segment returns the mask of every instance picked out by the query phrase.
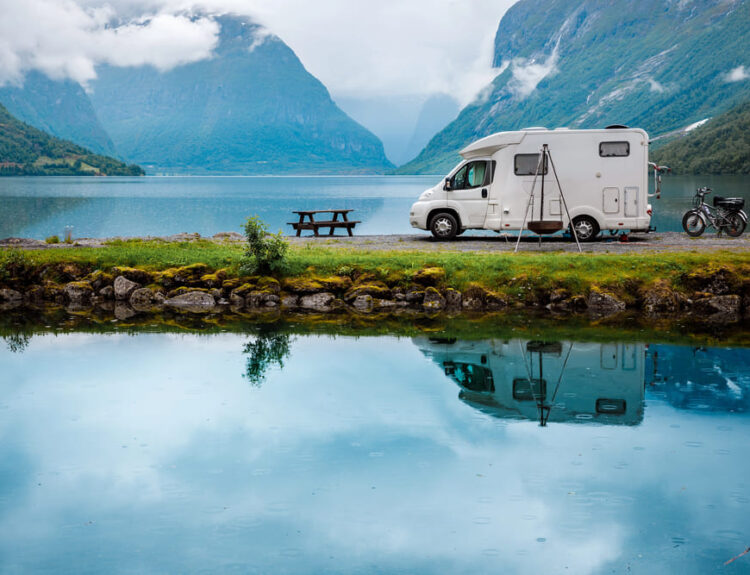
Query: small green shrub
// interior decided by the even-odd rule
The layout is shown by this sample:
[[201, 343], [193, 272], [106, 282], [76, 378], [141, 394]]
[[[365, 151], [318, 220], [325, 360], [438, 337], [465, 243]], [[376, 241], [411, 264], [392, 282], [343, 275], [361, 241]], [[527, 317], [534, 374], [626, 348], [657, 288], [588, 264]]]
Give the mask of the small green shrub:
[[283, 238], [281, 230], [276, 234], [269, 233], [266, 224], [257, 216], [252, 216], [247, 219], [245, 226], [245, 233], [247, 241], [247, 245], [243, 256], [241, 269], [244, 273], [255, 274], [266, 274], [285, 270], [285, 258], [289, 248], [288, 242]]
[[55, 235], [53, 235], [46, 238], [45, 241], [48, 244], [59, 244], [60, 240], [59, 236]]

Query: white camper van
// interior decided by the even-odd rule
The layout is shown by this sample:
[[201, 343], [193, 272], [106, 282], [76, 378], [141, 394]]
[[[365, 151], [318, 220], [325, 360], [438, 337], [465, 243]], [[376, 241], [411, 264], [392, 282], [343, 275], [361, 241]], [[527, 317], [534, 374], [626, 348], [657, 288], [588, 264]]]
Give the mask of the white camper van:
[[[412, 227], [431, 231], [436, 238], [448, 241], [468, 229], [485, 229], [497, 232], [528, 229], [530, 220], [557, 220], [561, 228], [568, 229], [571, 219], [579, 240], [591, 241], [603, 230], [645, 232], [650, 229], [651, 207], [648, 201], [648, 135], [644, 130], [617, 126], [612, 128], [585, 130], [530, 128], [517, 131], [496, 133], [476, 141], [459, 151], [463, 159], [442, 182], [422, 193], [409, 212]], [[540, 162], [540, 153], [546, 143], [550, 161]], [[542, 178], [545, 192], [540, 195]]]

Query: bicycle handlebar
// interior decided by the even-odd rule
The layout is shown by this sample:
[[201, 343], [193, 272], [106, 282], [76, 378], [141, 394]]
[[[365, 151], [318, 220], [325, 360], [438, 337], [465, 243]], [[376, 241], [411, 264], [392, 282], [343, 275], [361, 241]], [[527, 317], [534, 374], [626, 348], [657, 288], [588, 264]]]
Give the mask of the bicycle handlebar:
[[712, 189], [707, 187], [697, 188], [697, 193], [703, 195], [707, 194], [712, 192]]

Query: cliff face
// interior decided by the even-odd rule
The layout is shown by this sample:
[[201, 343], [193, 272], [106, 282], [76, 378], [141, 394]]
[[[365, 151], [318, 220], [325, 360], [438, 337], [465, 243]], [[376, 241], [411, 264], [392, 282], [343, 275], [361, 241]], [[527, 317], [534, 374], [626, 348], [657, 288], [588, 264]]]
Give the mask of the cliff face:
[[26, 123], [59, 138], [73, 141], [99, 154], [115, 155], [115, 150], [112, 142], [99, 121], [96, 113], [86, 93], [78, 83], [68, 80], [52, 80], [40, 72], [31, 72], [26, 75], [22, 86], [0, 86], [0, 101], [13, 116]]
[[305, 69], [292, 50], [279, 39], [251, 22], [233, 17], [220, 17], [218, 21], [221, 27], [220, 41], [213, 58], [161, 72], [149, 67], [101, 69], [93, 86], [92, 101], [120, 154], [157, 172], [222, 173], [379, 173], [391, 168], [380, 141], [371, 133], [351, 119], [335, 105], [325, 87]]
[[406, 173], [443, 173], [457, 161], [456, 151], [472, 140], [494, 132], [538, 125], [549, 127], [601, 127], [611, 124], [625, 124], [645, 128], [652, 136], [673, 130], [722, 112], [750, 98], [750, 63], [747, 59], [747, 47], [750, 43], [750, 9], [747, 0], [615, 0], [606, 3], [590, 0], [521, 0], [508, 11], [500, 23], [495, 41], [494, 65], [500, 73], [475, 101], [463, 109], [458, 118], [432, 139], [418, 157], [398, 171]]

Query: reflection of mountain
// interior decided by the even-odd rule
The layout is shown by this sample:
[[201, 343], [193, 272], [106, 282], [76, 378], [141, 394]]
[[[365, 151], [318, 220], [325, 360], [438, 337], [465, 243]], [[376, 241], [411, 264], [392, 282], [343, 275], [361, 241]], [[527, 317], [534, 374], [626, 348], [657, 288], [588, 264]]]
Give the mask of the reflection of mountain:
[[699, 348], [659, 345], [652, 345], [646, 359], [646, 378], [650, 395], [661, 397], [677, 408], [702, 411], [745, 412], [750, 408], [750, 375], [746, 367], [750, 364], [750, 349]]
[[[73, 211], [90, 202], [90, 199], [84, 198], [60, 197], [56, 198], [44, 197], [2, 197], [2, 217], [0, 217], [0, 238], [15, 237], [36, 237], [40, 234], [30, 233], [30, 228], [35, 227], [57, 216]], [[62, 236], [65, 223], [57, 226], [48, 227], [49, 235], [56, 234]]]
[[644, 344], [613, 344], [503, 340], [464, 341], [416, 338], [414, 342], [426, 356], [431, 357], [460, 388], [459, 398], [473, 407], [498, 418], [539, 420], [544, 426], [547, 422], [596, 423], [616, 425], [637, 425], [643, 420], [644, 388]]

